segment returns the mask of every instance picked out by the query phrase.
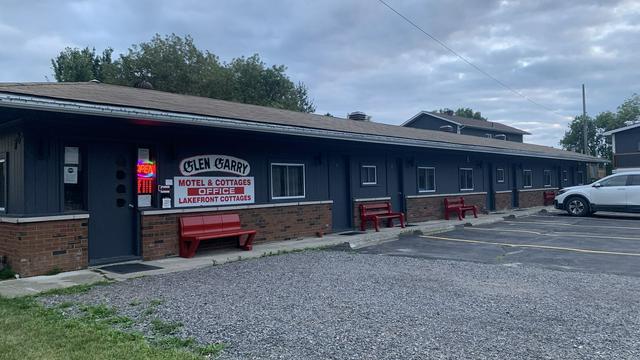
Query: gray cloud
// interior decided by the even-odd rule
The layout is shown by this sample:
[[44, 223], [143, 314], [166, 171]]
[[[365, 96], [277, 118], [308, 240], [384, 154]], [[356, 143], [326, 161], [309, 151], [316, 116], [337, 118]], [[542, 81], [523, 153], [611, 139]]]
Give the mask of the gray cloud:
[[148, 40], [155, 33], [191, 34], [199, 46], [216, 54], [225, 62], [237, 56], [259, 53], [267, 63], [286, 64], [291, 78], [307, 83], [320, 113], [343, 115], [352, 110], [366, 111], [376, 121], [399, 124], [419, 111], [447, 107], [472, 107], [492, 119], [531, 131], [528, 142], [557, 146], [569, 119], [581, 111], [580, 83], [587, 84], [589, 114], [613, 109], [634, 92], [640, 92], [640, 73], [637, 69], [640, 56], [640, 3], [632, 0], [608, 1], [446, 1], [388, 0], [392, 5], [476, 64], [535, 101], [553, 109], [553, 114], [516, 96], [475, 71], [411, 27], [375, 0], [277, 1], [222, 0], [213, 2], [192, 0], [188, 1], [34, 1], [25, 6], [23, 1], [4, 0], [0, 13], [0, 81], [44, 81], [46, 75], [51, 79], [50, 59], [66, 46], [93, 46], [100, 50], [109, 46], [122, 53], [132, 44]]

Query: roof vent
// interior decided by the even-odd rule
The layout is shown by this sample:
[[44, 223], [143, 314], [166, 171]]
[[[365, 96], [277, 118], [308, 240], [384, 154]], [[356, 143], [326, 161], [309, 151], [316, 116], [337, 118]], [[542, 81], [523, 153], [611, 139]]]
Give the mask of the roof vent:
[[495, 140], [496, 139], [503, 140], [507, 140], [507, 136], [504, 134], [498, 134], [494, 135]]
[[138, 88], [147, 89], [153, 89], [153, 85], [149, 82], [145, 80], [140, 80], [134, 84], [134, 87]]
[[372, 117], [367, 115], [363, 112], [359, 111], [355, 111], [353, 112], [348, 114], [347, 117], [348, 119], [358, 121], [370, 121], [371, 118]]
[[442, 125], [444, 126], [440, 126], [439, 129], [440, 131], [449, 132], [454, 132], [454, 129], [452, 125]]

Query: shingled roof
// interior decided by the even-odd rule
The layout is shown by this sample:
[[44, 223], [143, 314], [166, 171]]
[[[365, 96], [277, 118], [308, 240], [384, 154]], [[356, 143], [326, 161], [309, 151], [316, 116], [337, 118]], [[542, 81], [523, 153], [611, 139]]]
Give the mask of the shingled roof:
[[[330, 137], [334, 134], [339, 134], [345, 139], [357, 141], [367, 141], [372, 138], [381, 139], [390, 144], [404, 144], [411, 141], [412, 146], [448, 148], [454, 148], [458, 150], [477, 151], [547, 158], [555, 158], [591, 162], [601, 162], [605, 160], [581, 154], [544, 146], [435, 131], [418, 129], [365, 121], [357, 121], [315, 114], [303, 113], [273, 108], [152, 90], [90, 82], [80, 83], [0, 83], [0, 106], [39, 109], [49, 111], [72, 112], [83, 104], [121, 107], [128, 111], [135, 111], [137, 119], [145, 116], [141, 111], [154, 111], [186, 118], [190, 116], [198, 117], [194, 125], [213, 126], [213, 120], [229, 119], [249, 126], [253, 124], [281, 126], [283, 128], [314, 131], [316, 137]], [[100, 115], [119, 117], [118, 109], [105, 108], [100, 110]], [[52, 99], [61, 103], [55, 107], [50, 104]]]
[[444, 114], [435, 112], [422, 111], [401, 125], [404, 126], [408, 126], [419, 118], [424, 115], [432, 116], [452, 123], [466, 127], [490, 130], [513, 134], [530, 135], [530, 133], [504, 124], [498, 122], [494, 122], [486, 120], [476, 119]]

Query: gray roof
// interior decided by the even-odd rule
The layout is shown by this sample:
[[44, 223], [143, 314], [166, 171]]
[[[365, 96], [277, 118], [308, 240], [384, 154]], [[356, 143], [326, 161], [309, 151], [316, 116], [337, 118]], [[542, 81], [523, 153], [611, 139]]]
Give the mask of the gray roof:
[[[248, 129], [262, 127], [277, 127], [313, 133], [316, 137], [332, 137], [356, 141], [366, 141], [378, 139], [374, 142], [426, 147], [463, 150], [546, 158], [555, 158], [591, 162], [604, 162], [598, 158], [545, 146], [456, 134], [439, 131], [425, 130], [372, 122], [350, 120], [322, 115], [304, 113], [193, 96], [176, 94], [153, 90], [89, 82], [82, 83], [0, 83], [0, 106], [6, 106], [68, 112], [73, 112], [78, 105], [88, 106], [98, 105], [123, 107], [127, 111], [137, 111], [136, 118], [144, 116], [140, 111], [154, 111], [180, 118], [194, 117], [193, 123], [206, 126], [214, 126], [214, 120], [227, 119]], [[54, 109], [51, 105], [41, 105], [46, 101], [74, 102]], [[119, 117], [116, 109], [102, 109], [100, 115]]]
[[616, 133], [625, 131], [633, 129], [640, 127], [640, 122], [636, 122], [636, 123], [631, 124], [623, 127], [611, 130], [603, 133], [603, 135], [607, 136], [612, 135]]
[[435, 112], [422, 111], [401, 125], [404, 126], [408, 126], [416, 120], [425, 115], [431, 116], [466, 127], [496, 131], [513, 134], [531, 135], [530, 133], [504, 124], [498, 122], [494, 122], [486, 120], [475, 119], [439, 113]]

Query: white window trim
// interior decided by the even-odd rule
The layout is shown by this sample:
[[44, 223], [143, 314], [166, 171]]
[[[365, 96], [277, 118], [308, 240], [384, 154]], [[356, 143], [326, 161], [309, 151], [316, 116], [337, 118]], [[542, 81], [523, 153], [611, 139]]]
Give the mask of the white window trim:
[[473, 168], [459, 168], [459, 174], [458, 178], [460, 178], [460, 171], [464, 170], [468, 170], [471, 171], [472, 188], [462, 188], [462, 184], [460, 184], [460, 191], [473, 191], [475, 186], [475, 182], [473, 178]]
[[365, 169], [366, 168], [373, 168], [374, 170], [374, 182], [368, 182], [362, 181], [361, 184], [364, 185], [377, 185], [377, 166], [375, 165], [361, 165], [361, 171]]
[[[504, 183], [505, 181], [505, 172], [504, 168], [496, 168], [496, 182], [499, 183]], [[499, 170], [500, 171], [502, 172], [502, 180], [499, 180], [497, 175]]]
[[418, 179], [419, 177], [419, 173], [421, 169], [428, 170], [428, 169], [432, 169], [433, 171], [433, 181], [434, 189], [432, 190], [422, 190], [421, 191], [419, 181], [418, 184], [418, 192], [421, 193], [432, 193], [436, 192], [436, 181], [435, 183], [436, 175], [436, 171], [435, 167], [418, 167]]
[[[297, 163], [270, 163], [270, 179], [271, 195], [271, 199], [275, 200], [288, 199], [299, 199], [306, 198], [306, 171], [305, 164]], [[276, 197], [273, 193], [273, 166], [301, 166], [303, 171], [303, 195], [299, 196], [282, 196]]]
[[[533, 182], [533, 173], [531, 169], [523, 169], [523, 188], [532, 188]], [[526, 184], [525, 186], [525, 180], [526, 176], [525, 175], [528, 171], [530, 174], [531, 184], [527, 186]]]
[[7, 200], [8, 202], [7, 195], [8, 195], [6, 189], [7, 176], [6, 159], [7, 158], [3, 157], [1, 158], [0, 159], [0, 166], [4, 166], [4, 170], [3, 174], [5, 178], [5, 179], [4, 183], [0, 189], [3, 192], [5, 204], [4, 206], [0, 207], [0, 212], [6, 212], [6, 206]]
[[[543, 180], [546, 182], [542, 185], [545, 187], [551, 187], [552, 185], [552, 174], [551, 170], [543, 170]], [[546, 180], [546, 176], [547, 172], [549, 175], [549, 182], [547, 185]]]

